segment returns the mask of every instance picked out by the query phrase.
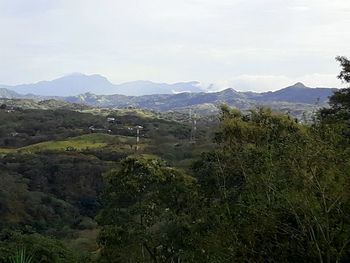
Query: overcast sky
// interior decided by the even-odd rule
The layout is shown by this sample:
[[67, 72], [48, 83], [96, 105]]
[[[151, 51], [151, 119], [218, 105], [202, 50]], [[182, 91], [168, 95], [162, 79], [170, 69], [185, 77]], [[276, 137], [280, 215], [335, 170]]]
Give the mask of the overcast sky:
[[171, 82], [197, 80], [206, 85], [214, 83], [216, 88], [232, 87], [238, 90], [274, 90], [300, 81], [310, 86], [327, 86], [342, 87], [341, 83], [335, 78], [340, 69], [334, 57], [338, 55], [350, 55], [350, 0], [344, 0], [91, 0], [0, 0], [0, 83], [6, 84], [32, 83], [40, 80], [49, 80], [74, 72], [103, 75], [115, 83], [136, 80], [150, 80], [160, 82]]

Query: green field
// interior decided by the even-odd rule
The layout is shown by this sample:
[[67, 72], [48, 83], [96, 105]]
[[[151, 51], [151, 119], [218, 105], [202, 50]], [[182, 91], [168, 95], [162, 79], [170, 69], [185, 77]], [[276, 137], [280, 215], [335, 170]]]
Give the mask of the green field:
[[48, 141], [30, 145], [23, 147], [15, 149], [5, 148], [0, 148], [0, 154], [5, 154], [13, 152], [36, 152], [46, 150], [66, 150], [70, 149], [79, 150], [92, 149], [101, 148], [105, 147], [110, 146], [117, 149], [133, 142], [134, 144], [135, 138], [131, 137], [98, 133], [88, 134], [75, 137], [68, 138], [64, 140]]

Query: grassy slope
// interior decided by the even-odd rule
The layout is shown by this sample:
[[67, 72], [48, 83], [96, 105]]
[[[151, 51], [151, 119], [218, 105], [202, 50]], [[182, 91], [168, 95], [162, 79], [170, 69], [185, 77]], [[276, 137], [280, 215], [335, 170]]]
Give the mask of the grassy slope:
[[94, 133], [75, 137], [68, 138], [64, 140], [50, 141], [43, 142], [15, 149], [0, 148], [0, 153], [4, 154], [12, 152], [35, 152], [45, 150], [65, 150], [69, 148], [73, 148], [77, 150], [83, 150], [89, 148], [100, 148], [108, 146], [121, 146], [132, 142], [136, 139], [132, 137], [105, 134], [99, 133]]

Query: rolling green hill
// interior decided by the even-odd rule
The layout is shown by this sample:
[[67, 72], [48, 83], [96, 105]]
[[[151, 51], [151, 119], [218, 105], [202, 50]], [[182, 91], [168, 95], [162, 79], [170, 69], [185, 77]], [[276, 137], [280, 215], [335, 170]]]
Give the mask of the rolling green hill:
[[[55, 140], [47, 141], [22, 147], [18, 148], [0, 148], [0, 153], [9, 153], [14, 152], [27, 153], [31, 153], [49, 150], [53, 150], [72, 151], [76, 150], [78, 151], [92, 149], [102, 148], [108, 146], [115, 146], [112, 148], [116, 149], [118, 147], [136, 140], [134, 137], [121, 136], [95, 133], [93, 134], [88, 134], [75, 137], [70, 137], [63, 140]], [[125, 150], [126, 146], [121, 149]]]

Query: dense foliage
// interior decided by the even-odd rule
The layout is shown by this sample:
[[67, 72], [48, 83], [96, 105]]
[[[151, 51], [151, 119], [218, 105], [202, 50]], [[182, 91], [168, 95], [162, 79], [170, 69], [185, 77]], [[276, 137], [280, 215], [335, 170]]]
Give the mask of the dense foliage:
[[[264, 107], [244, 112], [222, 105], [217, 121], [198, 122], [197, 143], [189, 143], [191, 127], [188, 123], [161, 119], [146, 113], [123, 115], [113, 112], [104, 115], [60, 110], [47, 111], [0, 108], [0, 115], [4, 120], [0, 125], [0, 262], [9, 262], [18, 258], [41, 262], [214, 262], [350, 262], [350, 256], [350, 122], [350, 89], [342, 89], [330, 97], [330, 107], [322, 109], [317, 113], [312, 123], [302, 123], [286, 114], [278, 113]], [[342, 73], [338, 77], [349, 83], [349, 61], [341, 56]], [[141, 140], [136, 151], [133, 125], [143, 125]], [[89, 133], [89, 124], [101, 128], [100, 133]], [[106, 116], [116, 116], [116, 123], [106, 123]], [[108, 129], [108, 134], [103, 134], [102, 129]]]
[[119, 171], [112, 171], [106, 174], [108, 185], [103, 198], [105, 202], [97, 221], [103, 227], [98, 241], [102, 249], [101, 262], [147, 262], [152, 261], [159, 262], [178, 262], [185, 252], [185, 248], [190, 245], [192, 222], [195, 218], [192, 210], [197, 208], [194, 201], [197, 197], [194, 178], [187, 176], [179, 170], [167, 167], [159, 160], [145, 156], [140, 157], [129, 157], [123, 162]]
[[163, 165], [156, 159], [149, 159], [142, 157], [134, 157], [126, 159], [119, 170], [108, 173], [106, 177], [109, 184], [103, 197], [104, 207], [99, 214], [99, 222], [102, 227], [99, 239], [101, 251], [101, 262], [125, 262], [128, 258], [132, 262], [230, 262], [234, 261], [263, 262], [317, 262], [348, 261], [350, 257], [349, 253], [350, 223], [350, 196], [348, 192], [350, 171], [349, 154], [347, 140], [334, 125], [321, 122], [310, 125], [303, 125], [287, 115], [272, 112], [268, 109], [262, 108], [245, 114], [223, 105], [220, 117], [220, 128], [216, 135], [217, 148], [213, 151], [202, 154], [201, 158], [193, 164], [192, 175], [187, 177], [173, 169]]
[[[157, 117], [152, 112], [136, 111], [97, 111], [92, 114], [60, 109], [54, 110], [24, 109], [3, 104], [0, 108], [0, 135], [0, 232], [7, 233], [1, 236], [0, 262], [8, 262], [13, 255], [24, 250], [30, 255], [37, 254], [33, 259], [37, 260], [39, 247], [29, 245], [30, 241], [23, 242], [18, 240], [31, 240], [35, 243], [46, 238], [58, 243], [67, 251], [76, 250], [80, 257], [70, 252], [66, 255], [74, 255], [75, 261], [87, 254], [93, 258], [98, 248], [96, 240], [99, 229], [94, 219], [101, 207], [100, 196], [105, 185], [102, 174], [120, 166], [120, 161], [131, 154], [135, 154], [136, 130], [132, 128], [139, 124], [143, 126], [140, 136], [139, 153], [146, 152], [156, 154], [174, 163], [186, 162], [192, 155], [192, 146], [188, 144], [190, 129], [188, 123], [175, 121], [163, 116]], [[107, 117], [113, 117], [117, 120], [111, 123], [107, 121]], [[199, 127], [198, 137], [206, 133]], [[52, 249], [52, 255], [64, 253]], [[98, 129], [97, 133], [90, 130], [91, 126]], [[56, 262], [63, 262], [59, 255]], [[72, 257], [66, 262], [73, 262]]]

